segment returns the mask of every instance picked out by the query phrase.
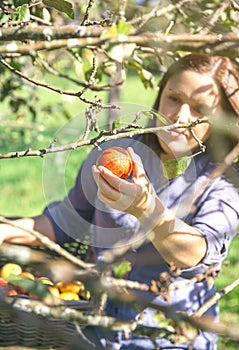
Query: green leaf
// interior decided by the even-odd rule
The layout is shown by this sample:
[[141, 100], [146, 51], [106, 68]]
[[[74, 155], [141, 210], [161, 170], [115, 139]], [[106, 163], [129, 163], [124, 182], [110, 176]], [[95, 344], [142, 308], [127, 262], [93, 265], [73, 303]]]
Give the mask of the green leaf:
[[155, 313], [154, 317], [154, 321], [159, 325], [162, 327], [166, 327], [170, 325], [171, 325], [172, 321], [170, 318], [166, 318], [164, 314], [161, 312], [159, 311]]
[[115, 76], [115, 75], [117, 71], [117, 67], [115, 62], [111, 61], [107, 61], [103, 63], [103, 70], [105, 74], [111, 77]]
[[112, 130], [114, 130], [121, 126], [122, 126], [123, 122], [122, 117], [118, 117], [120, 118], [115, 119], [112, 124]]
[[27, 4], [22, 4], [24, 5], [19, 6], [14, 13], [13, 16], [12, 20], [14, 21], [18, 21], [23, 22], [30, 21], [30, 11]]
[[236, 157], [233, 161], [233, 163], [237, 164], [238, 162], [239, 164], [239, 157]]
[[140, 111], [140, 115], [142, 112], [143, 115], [150, 119], [153, 119], [153, 113], [150, 111], [142, 111], [141, 113]]
[[69, 2], [64, 0], [44, 0], [43, 3], [47, 6], [52, 7], [61, 12], [62, 12], [66, 13], [69, 17], [73, 19], [74, 17], [74, 12], [72, 3]]
[[132, 32], [133, 26], [130, 24], [122, 21], [118, 21], [118, 23], [114, 25], [111, 26], [107, 31], [103, 32], [102, 36], [100, 37], [103, 39], [107, 39], [116, 38], [120, 35], [123, 35], [128, 36]]
[[166, 118], [159, 113], [154, 111], [152, 111], [152, 114], [158, 118], [164, 125], [169, 125], [169, 124]]
[[163, 163], [163, 171], [166, 178], [171, 179], [172, 179], [184, 173], [188, 166], [188, 157], [187, 156], [177, 159], [172, 159], [168, 160]]
[[134, 27], [130, 24], [123, 21], [119, 20], [117, 24], [118, 35], [119, 34], [130, 35], [130, 34], [132, 31]]
[[132, 267], [130, 262], [126, 260], [123, 261], [115, 264], [114, 263], [113, 269], [115, 276], [119, 278], [123, 278], [131, 269]]
[[41, 281], [39, 280], [32, 280], [28, 278], [22, 276], [16, 275], [10, 275], [6, 278], [5, 278], [8, 282], [14, 285], [23, 289], [27, 292], [29, 292], [39, 297], [44, 298], [48, 298], [52, 299], [52, 295], [50, 291], [48, 290], [48, 286]]
[[139, 76], [143, 84], [146, 89], [149, 88], [153, 88], [154, 86], [154, 75], [150, 72], [147, 70], [142, 68], [139, 72]]
[[24, 4], [28, 4], [32, 1], [30, 0], [14, 0], [14, 6], [17, 7], [18, 7]]
[[153, 88], [154, 86], [155, 78], [153, 74], [149, 71], [143, 68], [143, 66], [137, 62], [133, 57], [132, 59], [132, 54], [128, 56], [128, 62], [126, 63], [126, 67], [136, 69], [139, 76], [145, 88]]

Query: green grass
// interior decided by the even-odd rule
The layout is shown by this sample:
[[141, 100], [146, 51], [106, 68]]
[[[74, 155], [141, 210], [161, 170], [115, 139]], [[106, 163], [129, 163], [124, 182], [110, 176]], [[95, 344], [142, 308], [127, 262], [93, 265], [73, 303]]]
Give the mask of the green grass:
[[[44, 209], [48, 200], [45, 195], [44, 191], [46, 186], [42, 183], [46, 164], [54, 174], [55, 169], [60, 169], [64, 164], [64, 180], [63, 187], [60, 187], [60, 191], [53, 191], [52, 199], [61, 199], [63, 195], [73, 186], [77, 172], [81, 163], [86, 156], [89, 149], [84, 147], [68, 153], [64, 156], [59, 154], [58, 156], [34, 157], [0, 160], [0, 181], [1, 185], [0, 208], [0, 215], [9, 216], [30, 216], [38, 214]], [[142, 84], [137, 81], [134, 76], [129, 76], [127, 82], [121, 92], [121, 101], [126, 107], [133, 104], [146, 106], [150, 107], [153, 103], [156, 93], [151, 90], [145, 90]], [[64, 127], [64, 131], [68, 123], [61, 115], [56, 113], [51, 120], [50, 116], [44, 120], [46, 130], [40, 135], [35, 133], [29, 135], [31, 149], [46, 148], [51, 141], [55, 136], [64, 135], [64, 132], [59, 132], [60, 128]], [[46, 91], [48, 90], [40, 89], [40, 104], [46, 103], [52, 99], [52, 103], [56, 105], [63, 101], [69, 113], [73, 117], [78, 116], [79, 124], [79, 135], [83, 133], [84, 129], [82, 121], [84, 117], [83, 110], [86, 107], [78, 99], [73, 101], [57, 94]], [[239, 264], [238, 254], [239, 248], [239, 237], [236, 237], [231, 245], [228, 258], [229, 265], [224, 265], [222, 272], [216, 281], [218, 291], [238, 278]], [[227, 295], [223, 296], [220, 302], [221, 316], [221, 320], [238, 326], [239, 320], [239, 286]], [[13, 151], [25, 149], [20, 142], [10, 144], [6, 140], [1, 142], [0, 138], [0, 152]], [[224, 339], [220, 339], [219, 346], [219, 350], [237, 350], [239, 345]], [[53, 186], [61, 185], [60, 176], [53, 177], [52, 185], [49, 180], [48, 186]], [[66, 140], [71, 141], [71, 135]], [[51, 160], [48, 164], [46, 159]]]

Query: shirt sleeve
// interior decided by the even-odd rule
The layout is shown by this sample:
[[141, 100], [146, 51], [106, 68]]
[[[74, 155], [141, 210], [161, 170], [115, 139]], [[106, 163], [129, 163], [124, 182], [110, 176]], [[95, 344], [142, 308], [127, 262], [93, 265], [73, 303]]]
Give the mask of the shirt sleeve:
[[203, 274], [210, 266], [214, 266], [216, 270], [220, 270], [222, 262], [227, 255], [230, 244], [232, 240], [237, 233], [239, 220], [239, 195], [238, 190], [225, 180], [217, 179], [209, 189], [205, 191], [196, 206], [196, 211], [192, 217], [194, 217], [190, 221], [190, 225], [196, 228], [204, 236], [207, 243], [207, 251], [202, 261], [196, 266], [181, 271], [181, 276], [185, 278], [189, 279], [199, 274]]
[[196, 214], [192, 221], [192, 226], [199, 230], [205, 238], [207, 242], [207, 252], [202, 262], [207, 265], [221, 263], [226, 256], [227, 255], [229, 246], [233, 238], [237, 233], [239, 214], [239, 197], [238, 190], [233, 187], [230, 183], [225, 180], [217, 180], [213, 185], [206, 195], [206, 199], [202, 198]]
[[74, 186], [66, 197], [61, 201], [52, 203], [45, 208], [44, 214], [48, 216], [52, 223], [56, 238], [56, 242], [61, 245], [76, 239], [83, 243], [90, 244], [91, 225], [94, 217], [94, 202], [97, 191], [96, 185], [93, 179], [91, 171], [91, 164], [84, 163], [80, 169]]

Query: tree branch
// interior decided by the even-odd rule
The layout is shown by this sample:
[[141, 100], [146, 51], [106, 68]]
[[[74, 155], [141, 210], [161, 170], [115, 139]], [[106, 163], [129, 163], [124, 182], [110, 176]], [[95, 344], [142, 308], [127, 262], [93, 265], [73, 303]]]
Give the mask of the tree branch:
[[[141, 47], [159, 48], [164, 51], [174, 51], [181, 50], [191, 52], [198, 51], [208, 53], [213, 52], [216, 54], [225, 55], [232, 58], [237, 57], [239, 52], [239, 33], [234, 32], [223, 34], [170, 34], [144, 32], [139, 35], [120, 36], [101, 39], [102, 31], [97, 28], [91, 28], [90, 32], [87, 31], [88, 27], [71, 26], [65, 28], [40, 26], [31, 30], [27, 30], [23, 32], [19, 29], [20, 35], [17, 29], [7, 28], [0, 29], [0, 41], [5, 41], [12, 40], [13, 42], [1, 45], [0, 52], [2, 55], [11, 53], [32, 54], [36, 51], [45, 50], [53, 50], [63, 48], [76, 48], [89, 46], [96, 47], [103, 45], [107, 46], [120, 44], [133, 43]], [[27, 41], [28, 40], [34, 40], [39, 42], [28, 44], [17, 44], [17, 40]], [[5, 30], [11, 30], [11, 33], [6, 33]]]
[[222, 296], [229, 293], [230, 292], [236, 287], [239, 285], [239, 279], [236, 279], [235, 281], [218, 292], [216, 292], [212, 298], [211, 298], [200, 307], [193, 315], [195, 317], [201, 317], [206, 311], [220, 300]]
[[23, 228], [13, 221], [6, 218], [2, 216], [0, 216], [0, 222], [19, 229], [32, 235], [38, 239], [42, 244], [50, 250], [55, 252], [74, 264], [84, 269], [91, 267], [92, 267], [92, 264], [88, 264], [71, 254], [66, 250], [56, 243], [51, 240], [46, 236], [34, 230], [30, 230]]
[[17, 75], [27, 81], [37, 86], [38, 86], [49, 89], [50, 90], [58, 93], [62, 95], [74, 96], [77, 97], [84, 102], [93, 106], [97, 106], [103, 109], [112, 108], [118, 108], [114, 105], [106, 105], [101, 102], [97, 101], [92, 101], [87, 99], [83, 97], [83, 95], [87, 89], [89, 89], [92, 84], [93, 86], [93, 82], [92, 77], [90, 77], [90, 79], [89, 83], [84, 86], [82, 91], [78, 92], [69, 91], [65, 91], [61, 89], [56, 88], [52, 86], [32, 79], [28, 77], [21, 72], [17, 70], [14, 68], [9, 64], [1, 57], [0, 58], [0, 63], [10, 70], [13, 73]]
[[[137, 128], [129, 131], [128, 132], [127, 128], [121, 128], [108, 131], [103, 131], [99, 133], [99, 135], [91, 139], [83, 140], [66, 145], [56, 146], [52, 145], [48, 148], [43, 149], [39, 150], [34, 150], [28, 149], [24, 151], [19, 151], [9, 152], [4, 154], [0, 154], [0, 159], [18, 158], [23, 157], [38, 156], [42, 157], [47, 154], [53, 153], [73, 150], [77, 148], [85, 146], [94, 145], [100, 143], [127, 137], [132, 137], [137, 135], [149, 133], [153, 133], [162, 130], [168, 130], [166, 131], [172, 130], [176, 128], [190, 128], [195, 126], [195, 122], [183, 125], [175, 123], [169, 126], [164, 126], [149, 128], [143, 128], [139, 126], [135, 125], [131, 126], [131, 128]], [[206, 120], [198, 120], [196, 124], [207, 123], [209, 122]]]

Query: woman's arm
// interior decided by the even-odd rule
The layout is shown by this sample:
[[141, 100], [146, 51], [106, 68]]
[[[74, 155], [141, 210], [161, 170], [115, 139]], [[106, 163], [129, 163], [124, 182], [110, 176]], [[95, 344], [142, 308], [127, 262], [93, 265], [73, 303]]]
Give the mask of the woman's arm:
[[[99, 154], [94, 155], [92, 151], [93, 159], [81, 166], [80, 170], [76, 179], [75, 185], [68, 194], [62, 201], [52, 203], [47, 206], [42, 214], [35, 217], [18, 219], [13, 221], [13, 223], [29, 231], [34, 230], [46, 236], [61, 245], [73, 239], [82, 239], [82, 241], [87, 234], [94, 215], [94, 208], [93, 204], [97, 189], [94, 181], [90, 173], [90, 170], [92, 165]], [[31, 234], [17, 227], [0, 223], [0, 245], [3, 241], [18, 244], [40, 245], [40, 242]]]
[[132, 182], [128, 182], [119, 178], [103, 167], [93, 167], [93, 175], [98, 187], [98, 197], [109, 206], [118, 210], [124, 211], [135, 216], [139, 221], [142, 228], [154, 245], [164, 259], [169, 263], [175, 264], [178, 268], [187, 268], [192, 267], [199, 263], [205, 256], [207, 249], [207, 244], [205, 239], [201, 233], [197, 230], [176, 217], [173, 211], [166, 208], [156, 195], [146, 175], [139, 157], [130, 149], [130, 151], [133, 161], [133, 171]]
[[0, 244], [3, 242], [7, 242], [16, 244], [33, 245], [40, 245], [40, 243], [34, 236], [27, 232], [21, 229], [22, 228], [30, 231], [33, 230], [43, 234], [55, 242], [55, 236], [52, 224], [48, 217], [43, 214], [32, 218], [24, 218], [13, 220], [13, 223], [20, 227], [13, 226], [6, 224], [0, 224]]

